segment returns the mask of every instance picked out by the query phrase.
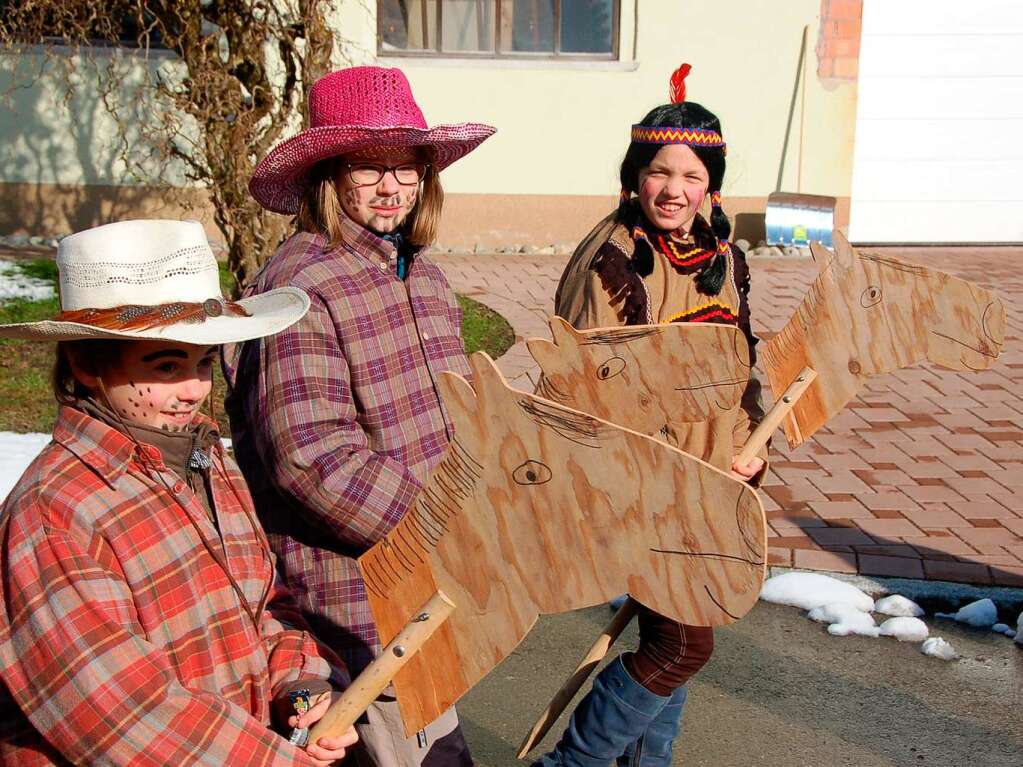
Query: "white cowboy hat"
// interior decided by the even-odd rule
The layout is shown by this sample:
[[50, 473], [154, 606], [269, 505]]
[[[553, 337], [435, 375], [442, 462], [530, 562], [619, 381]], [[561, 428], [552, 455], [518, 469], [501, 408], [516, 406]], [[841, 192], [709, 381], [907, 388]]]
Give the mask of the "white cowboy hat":
[[68, 236], [60, 242], [57, 255], [61, 312], [51, 320], [0, 325], [0, 337], [29, 340], [62, 341], [89, 339], [159, 339], [199, 345], [218, 345], [270, 335], [285, 329], [303, 317], [310, 305], [308, 296], [298, 288], [284, 287], [234, 302], [222, 298], [218, 266], [201, 225], [195, 221], [155, 220], [132, 220], [103, 225]]

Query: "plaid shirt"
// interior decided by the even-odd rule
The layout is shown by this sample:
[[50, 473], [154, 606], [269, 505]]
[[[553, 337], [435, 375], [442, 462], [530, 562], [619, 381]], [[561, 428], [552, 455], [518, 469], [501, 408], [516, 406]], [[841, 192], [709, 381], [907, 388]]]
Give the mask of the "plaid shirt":
[[291, 284], [308, 292], [312, 307], [304, 319], [279, 334], [224, 349], [225, 370], [231, 389], [227, 403], [238, 460], [254, 494], [257, 511], [285, 573], [287, 582], [319, 639], [341, 654], [355, 674], [378, 650], [378, 639], [355, 558], [377, 542], [405, 515], [422, 483], [442, 457], [452, 430], [434, 382], [442, 370], [470, 375], [460, 336], [461, 311], [441, 270], [422, 255], [415, 258], [404, 281], [396, 277], [396, 253], [393, 246], [345, 218], [344, 246], [327, 251], [325, 237], [299, 232], [286, 241], [246, 291], [248, 295]]
[[[121, 432], [67, 406], [60, 411], [51, 442], [25, 472], [0, 513], [0, 679], [0, 763], [24, 766], [61, 764], [118, 765], [312, 765], [310, 758], [268, 728], [270, 699], [290, 682], [307, 678], [326, 679], [331, 670], [310, 634], [284, 626], [303, 623], [293, 603], [275, 583], [272, 557], [251, 510], [251, 500], [237, 470], [216, 448], [210, 478], [219, 529], [185, 482], [163, 464], [159, 450], [144, 444], [141, 449]], [[239, 590], [232, 587], [224, 561]]]

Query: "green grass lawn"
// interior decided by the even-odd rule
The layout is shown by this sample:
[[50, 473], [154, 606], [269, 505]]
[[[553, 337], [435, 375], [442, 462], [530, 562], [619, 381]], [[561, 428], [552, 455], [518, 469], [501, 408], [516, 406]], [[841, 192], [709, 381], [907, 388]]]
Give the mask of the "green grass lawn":
[[[46, 342], [29, 342], [0, 339], [0, 402], [5, 403], [0, 413], [0, 431], [48, 433], [52, 429], [56, 408], [49, 381], [53, 357], [53, 344]], [[483, 350], [496, 360], [514, 343], [514, 333], [508, 322], [499, 314], [465, 296], [459, 295], [458, 299], [463, 312], [462, 332], [467, 353]], [[0, 303], [0, 324], [33, 321], [52, 317], [59, 312], [59, 302], [55, 298], [42, 301], [14, 300]], [[16, 262], [27, 275], [56, 281], [56, 266], [50, 259]], [[224, 434], [230, 434], [222, 402], [226, 387], [218, 366], [215, 372], [214, 393], [216, 400], [214, 409]], [[221, 283], [228, 296], [233, 283], [230, 273], [222, 265]]]

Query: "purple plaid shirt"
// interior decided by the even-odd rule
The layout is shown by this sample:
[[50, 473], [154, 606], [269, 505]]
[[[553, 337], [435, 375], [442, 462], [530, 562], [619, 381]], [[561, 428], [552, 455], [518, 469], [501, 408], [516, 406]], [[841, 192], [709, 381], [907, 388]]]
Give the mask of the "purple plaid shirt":
[[346, 219], [343, 247], [327, 251], [325, 237], [299, 232], [286, 241], [245, 292], [247, 296], [290, 284], [307, 291], [312, 306], [305, 319], [277, 335], [224, 348], [225, 371], [230, 390], [227, 402], [237, 458], [250, 485], [259, 515], [291, 590], [316, 635], [348, 662], [354, 676], [367, 664], [380, 646], [355, 559], [385, 535], [409, 509], [417, 491], [444, 453], [452, 428], [435, 386], [438, 373], [450, 370], [468, 377], [469, 369], [460, 335], [461, 312], [441, 269], [422, 256], [416, 257], [404, 282], [397, 278], [395, 247]]

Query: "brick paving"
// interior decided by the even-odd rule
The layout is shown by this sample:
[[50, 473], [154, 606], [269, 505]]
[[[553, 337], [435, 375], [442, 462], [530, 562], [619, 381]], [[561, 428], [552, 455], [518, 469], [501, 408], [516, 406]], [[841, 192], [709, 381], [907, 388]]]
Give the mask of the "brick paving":
[[[1017, 304], [1023, 297], [1023, 248], [893, 248], [878, 250], [961, 276], [998, 290], [1008, 308], [1005, 349], [993, 369], [979, 373], [960, 373], [924, 365], [873, 378], [848, 407], [801, 447], [791, 451], [780, 433], [775, 438], [771, 475], [761, 495], [769, 522], [769, 564], [817, 570], [1023, 587], [1023, 348], [1023, 313]], [[468, 294], [504, 315], [514, 327], [518, 341], [497, 363], [511, 384], [531, 390], [537, 370], [522, 340], [548, 334], [546, 320], [552, 310], [554, 290], [566, 258], [558, 256], [436, 255], [456, 290]], [[754, 330], [764, 336], [778, 331], [794, 310], [815, 273], [811, 262], [800, 259], [752, 259]]]

